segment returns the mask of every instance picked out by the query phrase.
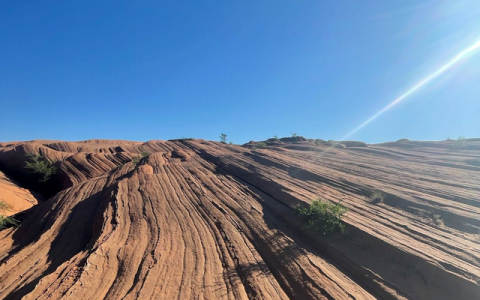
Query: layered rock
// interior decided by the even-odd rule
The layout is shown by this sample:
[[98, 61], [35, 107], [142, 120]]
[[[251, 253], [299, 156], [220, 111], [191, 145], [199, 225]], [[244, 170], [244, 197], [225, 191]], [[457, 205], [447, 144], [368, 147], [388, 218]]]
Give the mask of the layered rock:
[[[200, 140], [154, 141], [143, 143], [119, 141], [60, 142], [38, 141], [0, 145], [0, 167], [10, 170], [21, 166], [23, 153], [37, 153], [57, 161], [58, 178], [64, 185], [56, 195], [37, 207], [20, 225], [0, 232], [0, 298], [12, 299], [252, 299], [475, 299], [480, 293], [480, 202], [480, 167], [468, 162], [479, 160], [478, 141], [467, 141], [468, 147], [459, 148], [448, 143], [404, 142], [370, 146], [349, 142], [347, 148], [301, 139], [269, 144], [266, 148], [254, 149]], [[346, 234], [324, 235], [308, 231], [291, 209], [296, 205], [309, 203], [316, 198], [339, 202], [349, 208], [344, 219]], [[381, 190], [386, 196], [383, 202], [373, 203], [369, 198], [374, 190]], [[130, 162], [143, 152], [149, 153], [136, 164]]]

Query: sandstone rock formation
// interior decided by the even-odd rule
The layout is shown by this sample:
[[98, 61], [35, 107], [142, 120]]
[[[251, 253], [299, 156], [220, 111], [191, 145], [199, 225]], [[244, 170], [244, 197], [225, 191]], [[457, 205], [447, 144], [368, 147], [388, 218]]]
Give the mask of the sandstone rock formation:
[[42, 198], [38, 195], [35, 195], [30, 191], [24, 188], [20, 187], [17, 183], [0, 171], [0, 202], [4, 203], [9, 207], [3, 211], [0, 212], [2, 215], [9, 216], [19, 212], [24, 211], [32, 207], [38, 203], [38, 198]]
[[[25, 153], [38, 154], [55, 161], [54, 196], [33, 209], [18, 227], [0, 231], [0, 299], [376, 299], [478, 299], [480, 292], [480, 166], [470, 163], [480, 160], [480, 141], [467, 141], [459, 146], [454, 141], [436, 142], [418, 142], [406, 141], [367, 146], [350, 142], [342, 147], [298, 138], [270, 144], [264, 149], [256, 149], [201, 140], [188, 140], [137, 142], [93, 140], [82, 142], [37, 141], [0, 144], [0, 169], [25, 185], [21, 180], [28, 177], [24, 168]], [[323, 235], [306, 230], [291, 208], [298, 204], [308, 203], [317, 198], [341, 202], [350, 209], [344, 218], [346, 234]], [[368, 197], [377, 189], [387, 195], [382, 203], [373, 203]], [[149, 153], [136, 164], [130, 162], [143, 153]]]

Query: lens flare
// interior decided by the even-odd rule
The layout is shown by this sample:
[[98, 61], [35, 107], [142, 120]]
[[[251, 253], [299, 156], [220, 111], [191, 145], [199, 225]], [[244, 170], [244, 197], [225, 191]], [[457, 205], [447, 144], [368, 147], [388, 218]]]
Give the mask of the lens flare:
[[419, 82], [403, 94], [397, 98], [378, 112], [376, 113], [342, 138], [341, 140], [346, 140], [371, 122], [394, 106], [399, 103], [418, 90], [448, 70], [456, 64], [467, 57], [467, 55], [472, 53], [480, 48], [480, 40], [471, 46], [459, 53], [455, 57], [428, 76]]

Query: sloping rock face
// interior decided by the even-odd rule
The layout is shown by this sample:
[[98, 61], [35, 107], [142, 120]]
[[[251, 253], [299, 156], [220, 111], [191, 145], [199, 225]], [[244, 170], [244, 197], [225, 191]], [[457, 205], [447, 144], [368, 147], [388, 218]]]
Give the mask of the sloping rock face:
[[[24, 153], [33, 153], [56, 159], [57, 179], [63, 184], [59, 193], [34, 209], [18, 228], [10, 228], [0, 232], [0, 298], [5, 299], [429, 299], [477, 299], [480, 294], [480, 167], [468, 162], [480, 160], [479, 141], [467, 141], [459, 147], [444, 143], [408, 142], [341, 148], [295, 140], [295, 148], [288, 142], [256, 150], [200, 140], [135, 142], [97, 140], [77, 143], [38, 141], [0, 145], [0, 167], [6, 171], [21, 167]], [[350, 209], [344, 219], [347, 232], [343, 235], [325, 235], [309, 232], [291, 210], [295, 205], [308, 203], [317, 198], [341, 202]], [[386, 196], [382, 203], [374, 203], [368, 198], [374, 190], [382, 190]], [[143, 152], [150, 153], [135, 165], [129, 162]]]
[[0, 215], [10, 216], [14, 214], [28, 209], [39, 203], [37, 198], [42, 198], [38, 195], [35, 195], [30, 191], [24, 188], [20, 187], [17, 183], [0, 171], [0, 202], [5, 203], [8, 207], [4, 211], [0, 211]]

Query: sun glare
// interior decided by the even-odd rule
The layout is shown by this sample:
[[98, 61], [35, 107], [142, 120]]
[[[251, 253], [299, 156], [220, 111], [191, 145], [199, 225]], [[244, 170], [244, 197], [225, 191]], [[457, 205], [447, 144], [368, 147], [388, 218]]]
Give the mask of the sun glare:
[[423, 79], [416, 84], [386, 106], [357, 127], [339, 140], [345, 140], [347, 139], [370, 123], [378, 117], [387, 111], [391, 108], [405, 99], [418, 90], [438, 77], [463, 60], [467, 59], [469, 54], [471, 54], [480, 48], [480, 40], [456, 55], [455, 57]]

